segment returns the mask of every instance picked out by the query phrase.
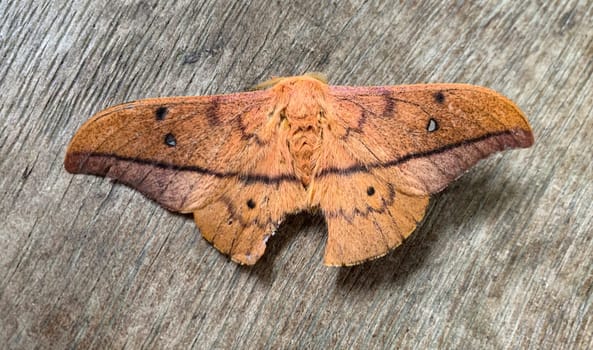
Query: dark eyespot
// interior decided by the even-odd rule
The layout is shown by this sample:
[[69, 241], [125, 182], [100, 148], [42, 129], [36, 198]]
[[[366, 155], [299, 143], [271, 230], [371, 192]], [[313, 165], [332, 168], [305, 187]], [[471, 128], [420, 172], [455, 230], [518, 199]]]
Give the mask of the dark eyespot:
[[439, 126], [436, 120], [432, 118], [430, 118], [428, 123], [427, 126], [427, 131], [429, 132], [433, 132], [437, 130], [438, 130]]
[[444, 102], [445, 98], [444, 94], [440, 91], [433, 94], [434, 98], [437, 103], [442, 104]]
[[370, 196], [374, 195], [375, 194], [375, 190], [373, 186], [369, 186], [367, 189], [367, 195]]
[[176, 145], [176, 139], [174, 135], [170, 133], [169, 133], [165, 135], [165, 137], [164, 141], [167, 146], [171, 147], [175, 147]]
[[166, 107], [159, 107], [155, 112], [155, 116], [158, 121], [164, 120], [168, 112], [168, 108]]
[[249, 199], [246, 204], [247, 204], [247, 205], [250, 209], [254, 209], [256, 207], [256, 203], [252, 200], [254, 199]]

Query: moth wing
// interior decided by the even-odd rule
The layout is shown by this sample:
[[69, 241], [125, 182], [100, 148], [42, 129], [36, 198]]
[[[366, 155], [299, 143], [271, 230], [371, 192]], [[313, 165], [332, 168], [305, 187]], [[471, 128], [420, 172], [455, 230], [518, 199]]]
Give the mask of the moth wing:
[[268, 114], [273, 107], [271, 96], [265, 91], [209, 96], [146, 99], [113, 107], [98, 113], [80, 128], [69, 145], [64, 165], [69, 172], [99, 175], [115, 179], [141, 192], [170, 210], [185, 213], [194, 212], [194, 218], [204, 237], [223, 253], [228, 254], [238, 263], [253, 264], [264, 252], [265, 242], [288, 213], [304, 209], [305, 193], [288, 162], [284, 162], [285, 151], [275, 134], [276, 128], [268, 123]]
[[324, 263], [331, 265], [351, 265], [386, 254], [412, 232], [424, 215], [430, 194], [440, 191], [478, 161], [495, 152], [517, 147], [529, 147], [533, 142], [533, 134], [525, 116], [510, 100], [489, 89], [463, 84], [431, 84], [388, 87], [330, 87], [331, 97], [320, 155], [316, 162], [312, 203], [319, 206], [327, 219], [329, 234]]

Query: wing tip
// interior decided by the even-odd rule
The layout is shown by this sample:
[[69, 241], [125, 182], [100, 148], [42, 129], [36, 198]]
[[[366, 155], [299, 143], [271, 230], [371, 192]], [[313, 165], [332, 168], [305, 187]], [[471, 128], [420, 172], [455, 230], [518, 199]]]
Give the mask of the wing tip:
[[108, 159], [88, 152], [68, 152], [65, 157], [64, 164], [66, 171], [72, 174], [88, 174], [100, 176], [107, 176], [111, 167], [113, 166], [113, 162], [108, 161]]
[[520, 129], [510, 130], [516, 142], [511, 146], [514, 148], [528, 148], [532, 146], [535, 142], [535, 138], [531, 129], [528, 124], [528, 129], [518, 128]]
[[82, 173], [82, 156], [79, 154], [67, 151], [64, 161], [64, 166], [66, 171], [72, 174], [77, 174]]

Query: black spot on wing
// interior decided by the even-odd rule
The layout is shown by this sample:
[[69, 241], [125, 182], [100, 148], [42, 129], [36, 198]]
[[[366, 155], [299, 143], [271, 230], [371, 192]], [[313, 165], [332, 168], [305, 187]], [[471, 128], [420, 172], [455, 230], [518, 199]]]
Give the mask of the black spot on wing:
[[168, 108], [163, 106], [164, 107], [159, 107], [155, 112], [155, 116], [157, 121], [161, 121], [164, 120], [168, 112]]
[[176, 144], [176, 139], [174, 135], [170, 133], [169, 133], [165, 135], [164, 141], [167, 146], [171, 147], [175, 147], [177, 143]]
[[435, 101], [440, 104], [443, 104], [445, 100], [445, 96], [442, 91], [437, 91], [439, 92], [435, 92], [433, 95]]
[[246, 203], [248, 207], [248, 208], [253, 209], [257, 206], [256, 205], [254, 201], [252, 200], [254, 199], [249, 199]]

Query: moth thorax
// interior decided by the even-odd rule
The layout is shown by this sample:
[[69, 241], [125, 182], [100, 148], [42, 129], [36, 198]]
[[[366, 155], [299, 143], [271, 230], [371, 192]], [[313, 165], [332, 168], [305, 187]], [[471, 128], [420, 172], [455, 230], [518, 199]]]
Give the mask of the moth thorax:
[[319, 121], [317, 116], [313, 116], [305, 118], [289, 120], [290, 127], [288, 131], [288, 138], [287, 143], [293, 160], [293, 164], [296, 173], [305, 187], [309, 185], [310, 179], [313, 169], [313, 154], [319, 141], [320, 133]]

